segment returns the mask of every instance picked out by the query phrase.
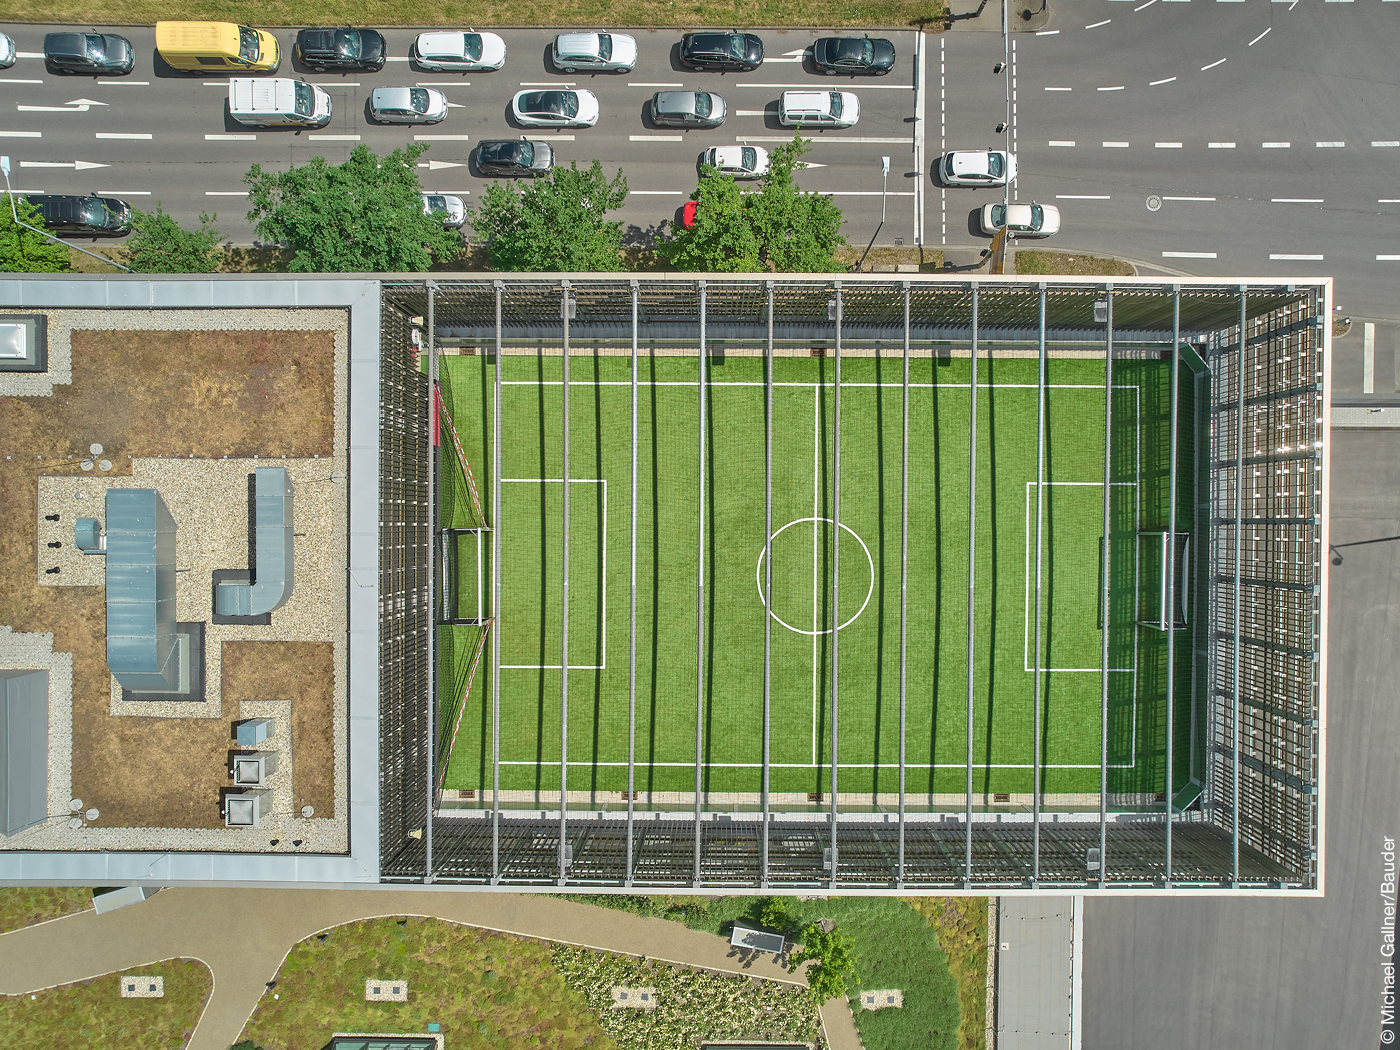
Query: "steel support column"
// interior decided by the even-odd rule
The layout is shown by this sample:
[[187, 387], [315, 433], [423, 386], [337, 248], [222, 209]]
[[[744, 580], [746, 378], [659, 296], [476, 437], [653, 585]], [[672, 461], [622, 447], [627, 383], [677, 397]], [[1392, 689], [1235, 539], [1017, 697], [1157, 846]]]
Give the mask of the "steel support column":
[[631, 465], [629, 599], [629, 691], [626, 843], [624, 884], [630, 886], [633, 878], [634, 851], [636, 689], [637, 549], [638, 429], [638, 318], [639, 282], [634, 278], [630, 283], [632, 320], [631, 374]]
[[[911, 286], [908, 280], [903, 283], [904, 331], [902, 365], [901, 521], [900, 642], [899, 705], [898, 844], [896, 887], [902, 889], [905, 877], [906, 823], [906, 732], [908, 536], [909, 418], [909, 379]], [[930, 388], [936, 397], [936, 387]]]
[[978, 402], [978, 328], [979, 286], [974, 281], [971, 285], [972, 323], [970, 365], [969, 518], [968, 557], [967, 630], [966, 778], [965, 847], [964, 885], [971, 885], [973, 848], [972, 835], [974, 736], [976, 612], [975, 604], [976, 552], [977, 414]]
[[1108, 744], [1111, 614], [1111, 545], [1112, 441], [1113, 351], [1113, 293], [1111, 287], [1106, 291], [1106, 333], [1103, 503], [1100, 600], [1102, 612], [1101, 681], [1100, 831], [1099, 874], [1101, 883], [1107, 883], [1107, 852]]
[[832, 546], [831, 625], [831, 741], [830, 866], [829, 875], [831, 886], [835, 887], [838, 874], [838, 762], [838, 703], [839, 699], [838, 668], [840, 617], [839, 600], [840, 490], [841, 388], [842, 284], [838, 280], [834, 285], [835, 342], [834, 353], [833, 499], [831, 541]]
[[1033, 710], [1032, 851], [1032, 885], [1040, 880], [1040, 815], [1042, 780], [1042, 667], [1043, 661], [1042, 636], [1044, 476], [1044, 454], [1046, 411], [1047, 355], [1046, 323], [1047, 305], [1047, 285], [1042, 282], [1039, 287], [1039, 348], [1037, 389], [1035, 562], [1034, 567], [1034, 666], [1033, 678], [1034, 698]]
[[570, 372], [569, 368], [570, 344], [570, 318], [572, 299], [569, 280], [561, 281], [561, 313], [563, 329], [562, 353], [562, 542], [561, 575], [562, 618], [561, 631], [561, 761], [560, 770], [561, 786], [558, 855], [558, 885], [566, 884], [568, 863], [567, 826], [568, 730], [569, 618], [569, 502]]
[[1181, 289], [1179, 285], [1173, 289], [1173, 334], [1170, 379], [1171, 386], [1169, 402], [1170, 420], [1169, 428], [1168, 535], [1166, 569], [1167, 623], [1166, 685], [1166, 734], [1165, 751], [1166, 765], [1164, 814], [1165, 818], [1164, 856], [1166, 885], [1172, 882], [1172, 810], [1174, 794], [1174, 707], [1176, 628], [1176, 546], [1178, 464], [1178, 421], [1180, 322]]
[[770, 777], [771, 769], [771, 661], [772, 521], [772, 494], [774, 323], [774, 284], [770, 280], [766, 283], [767, 339], [765, 358], [765, 569], [763, 597], [765, 613], [761, 799], [762, 821], [760, 852], [760, 886], [767, 888], [769, 873]]
[[427, 767], [426, 802], [424, 837], [425, 853], [424, 883], [431, 883], [433, 876], [433, 820], [435, 805], [437, 770], [434, 726], [437, 702], [437, 686], [434, 661], [436, 625], [430, 611], [434, 609], [433, 588], [434, 523], [436, 516], [434, 422], [437, 412], [438, 374], [437, 347], [434, 330], [435, 319], [434, 311], [436, 283], [429, 279], [425, 284], [427, 300], [427, 353], [428, 357], [427, 450], [426, 458], [427, 480], [426, 522], [428, 541], [427, 545], [426, 588], [427, 607], [430, 612], [427, 625], [426, 658], [428, 673], [427, 717], [426, 721]]
[[701, 880], [701, 811], [703, 739], [703, 709], [705, 693], [704, 639], [705, 635], [705, 509], [706, 483], [706, 402], [707, 362], [706, 339], [706, 283], [698, 280], [699, 313], [698, 461], [697, 508], [697, 653], [694, 794], [694, 832], [693, 881], [698, 886]]
[[492, 506], [492, 622], [490, 628], [492, 635], [492, 857], [491, 875], [493, 885], [500, 879], [500, 686], [501, 530], [501, 414], [503, 357], [502, 306], [504, 282], [494, 281], [495, 317], [495, 351], [493, 429]]
[[1241, 603], [1244, 453], [1245, 433], [1245, 378], [1247, 337], [1247, 291], [1242, 285], [1239, 291], [1239, 322], [1236, 412], [1235, 510], [1233, 608], [1234, 606], [1232, 689], [1232, 875], [1233, 883], [1237, 885], [1240, 878], [1239, 850], [1240, 820], [1239, 804], [1240, 790], [1240, 728], [1239, 724], [1241, 680]]

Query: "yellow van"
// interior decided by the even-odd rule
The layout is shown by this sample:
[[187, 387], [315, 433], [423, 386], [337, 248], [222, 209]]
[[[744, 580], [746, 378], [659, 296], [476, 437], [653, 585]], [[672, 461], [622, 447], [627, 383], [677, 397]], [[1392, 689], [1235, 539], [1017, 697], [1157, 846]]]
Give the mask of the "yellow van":
[[276, 72], [280, 63], [280, 50], [277, 40], [270, 32], [224, 22], [158, 21], [156, 25], [156, 48], [161, 58], [174, 69], [192, 72], [212, 72], [220, 70], [235, 70], [241, 72]]

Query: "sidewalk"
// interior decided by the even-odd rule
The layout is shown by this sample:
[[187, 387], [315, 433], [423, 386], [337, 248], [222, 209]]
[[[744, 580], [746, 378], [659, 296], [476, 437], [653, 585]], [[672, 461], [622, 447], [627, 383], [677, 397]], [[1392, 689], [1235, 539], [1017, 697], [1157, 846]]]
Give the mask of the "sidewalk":
[[30, 992], [174, 957], [198, 958], [214, 973], [214, 989], [188, 1050], [225, 1050], [234, 1044], [292, 945], [318, 932], [356, 919], [405, 915], [433, 917], [481, 928], [799, 984], [771, 954], [733, 949], [725, 938], [688, 929], [678, 923], [538, 896], [452, 891], [169, 889], [142, 903], [99, 916], [90, 911], [0, 936], [0, 995]]

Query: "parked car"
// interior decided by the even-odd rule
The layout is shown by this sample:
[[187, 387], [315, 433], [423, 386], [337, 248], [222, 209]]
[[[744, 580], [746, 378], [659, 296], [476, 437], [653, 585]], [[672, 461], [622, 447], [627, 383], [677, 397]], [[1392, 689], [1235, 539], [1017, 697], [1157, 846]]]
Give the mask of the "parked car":
[[521, 91], [515, 94], [512, 103], [512, 112], [515, 119], [524, 126], [561, 128], [594, 126], [599, 116], [599, 106], [596, 95], [585, 89]]
[[120, 237], [130, 233], [132, 223], [130, 206], [124, 201], [113, 197], [70, 195], [28, 194], [25, 199], [40, 210], [45, 228], [59, 235]]
[[895, 64], [896, 53], [893, 43], [887, 38], [867, 38], [843, 37], [821, 37], [816, 40], [813, 47], [813, 58], [817, 69], [827, 75], [848, 74], [862, 74], [887, 75]]
[[421, 194], [425, 215], [440, 216], [444, 228], [453, 229], [462, 227], [466, 220], [466, 206], [459, 196], [444, 194], [434, 194], [425, 192]]
[[779, 99], [779, 123], [785, 127], [823, 127], [846, 128], [857, 124], [859, 117], [859, 101], [855, 93], [842, 91], [785, 91]]
[[685, 34], [682, 39], [679, 56], [681, 64], [688, 68], [700, 70], [735, 71], [753, 71], [763, 63], [764, 49], [761, 39], [757, 35], [735, 32], [724, 33], [704, 32]]
[[551, 56], [554, 67], [564, 73], [587, 72], [630, 72], [636, 65], [638, 53], [635, 39], [628, 34], [578, 32], [561, 34], [555, 37]]
[[980, 150], [950, 152], [941, 157], [936, 169], [939, 181], [948, 186], [990, 186], [1005, 185], [1016, 177], [1016, 163], [1015, 156], [1006, 151]]
[[704, 151], [701, 155], [701, 165], [709, 165], [719, 174], [728, 175], [737, 180], [760, 178], [767, 173], [769, 164], [768, 152], [764, 148], [745, 145], [713, 147]]
[[294, 48], [295, 59], [318, 72], [336, 71], [377, 72], [383, 68], [387, 59], [387, 47], [383, 35], [372, 29], [346, 28], [308, 28], [298, 32]]
[[984, 205], [981, 214], [981, 228], [985, 234], [994, 234], [1005, 225], [1010, 235], [1020, 238], [1042, 238], [1054, 235], [1060, 229], [1060, 213], [1056, 206], [1043, 206], [1035, 202], [1027, 204], [995, 202]]
[[135, 53], [130, 41], [121, 35], [92, 33], [58, 32], [45, 34], [43, 53], [47, 70], [52, 74], [128, 75], [134, 67]]
[[7, 69], [14, 65], [18, 55], [17, 48], [13, 39], [6, 34], [0, 33], [0, 69]]
[[688, 200], [684, 205], [682, 209], [681, 226], [685, 229], [692, 229], [697, 225], [699, 210], [698, 201], [692, 200]]
[[429, 71], [473, 72], [496, 71], [504, 65], [507, 52], [503, 39], [498, 34], [463, 31], [437, 31], [420, 34], [414, 42], [412, 57], [420, 67]]
[[378, 122], [394, 124], [436, 124], [446, 118], [448, 111], [447, 98], [437, 89], [416, 87], [380, 87], [373, 90], [370, 102], [370, 116]]
[[673, 91], [662, 91], [654, 94], [651, 105], [652, 121], [659, 126], [686, 128], [715, 128], [723, 124], [727, 114], [727, 107], [724, 98], [718, 94], [709, 92]]
[[487, 140], [480, 143], [476, 151], [476, 165], [483, 174], [502, 176], [542, 176], [550, 171], [554, 163], [553, 147], [547, 142], [519, 139], [505, 140]]

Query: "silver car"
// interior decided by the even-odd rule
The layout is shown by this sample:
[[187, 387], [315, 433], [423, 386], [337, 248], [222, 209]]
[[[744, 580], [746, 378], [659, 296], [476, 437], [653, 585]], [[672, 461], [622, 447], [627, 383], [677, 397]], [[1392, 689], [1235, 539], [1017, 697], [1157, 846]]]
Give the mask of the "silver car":
[[498, 34], [455, 31], [435, 31], [418, 35], [411, 55], [420, 67], [428, 71], [478, 72], [498, 70], [505, 64], [507, 50], [503, 40]]
[[570, 74], [580, 71], [589, 72], [630, 72], [636, 65], [638, 53], [635, 39], [628, 34], [577, 32], [556, 35], [551, 56], [555, 69]]
[[6, 34], [0, 33], [0, 69], [7, 69], [14, 65], [17, 58], [17, 48], [12, 38]]
[[459, 228], [465, 224], [467, 216], [466, 205], [459, 196], [448, 194], [438, 194], [423, 192], [421, 196], [423, 202], [424, 214], [439, 217], [444, 228], [453, 229]]
[[763, 177], [768, 173], [769, 163], [769, 155], [764, 148], [745, 145], [713, 147], [704, 151], [700, 159], [702, 166], [707, 165], [715, 170], [716, 174], [730, 176], [736, 180], [755, 179]]
[[662, 91], [654, 94], [651, 106], [652, 121], [659, 126], [685, 128], [715, 128], [723, 124], [727, 114], [725, 99], [715, 92]]
[[528, 127], [590, 127], [597, 123], [600, 111], [597, 96], [585, 89], [539, 90], [517, 92], [512, 101], [512, 115], [520, 125]]
[[380, 87], [373, 90], [370, 102], [370, 113], [372, 118], [381, 123], [404, 124], [436, 124], [447, 116], [448, 108], [447, 101], [442, 92], [431, 88], [409, 87]]

